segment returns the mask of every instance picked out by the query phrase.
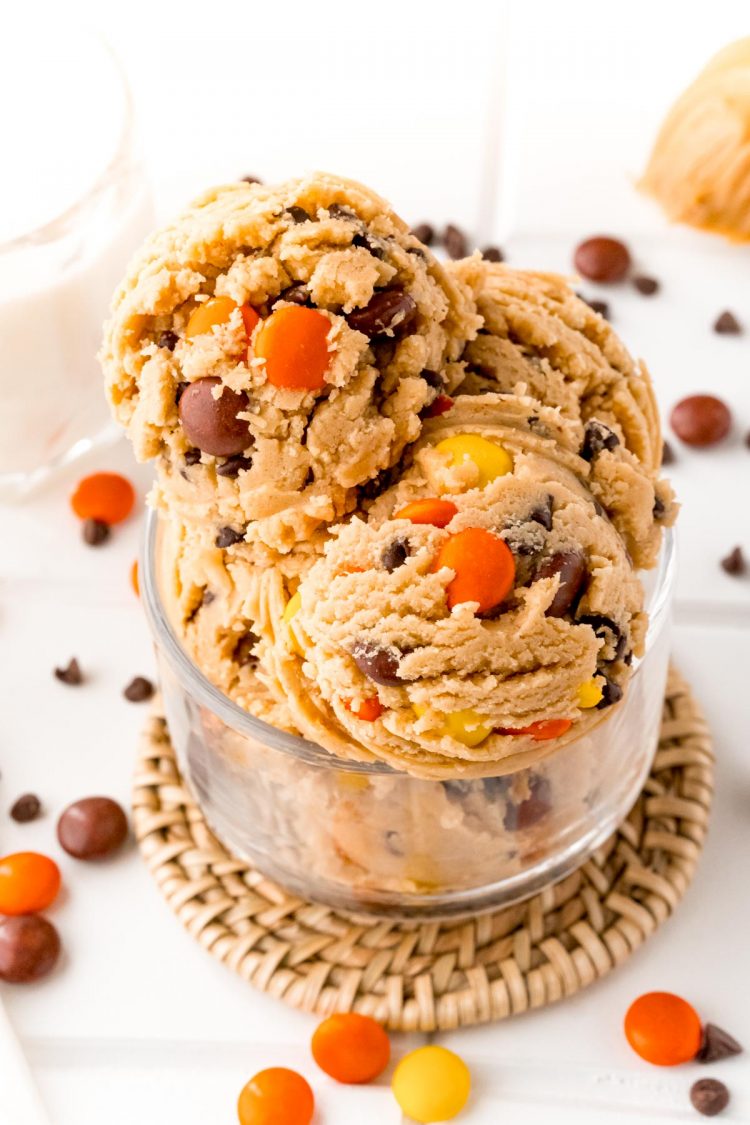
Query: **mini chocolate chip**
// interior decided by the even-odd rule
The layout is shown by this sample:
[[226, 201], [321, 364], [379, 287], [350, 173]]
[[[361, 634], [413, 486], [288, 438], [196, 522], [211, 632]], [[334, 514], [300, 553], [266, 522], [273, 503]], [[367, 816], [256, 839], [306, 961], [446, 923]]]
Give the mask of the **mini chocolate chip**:
[[242, 454], [238, 454], [229, 458], [221, 464], [217, 464], [216, 469], [216, 474], [221, 477], [236, 478], [240, 471], [244, 471], [252, 468], [252, 458]]
[[209, 606], [216, 598], [216, 594], [208, 588], [204, 588], [202, 599], [202, 606]]
[[504, 255], [498, 246], [488, 246], [483, 249], [482, 256], [484, 260], [496, 263], [504, 262]]
[[622, 658], [624, 664], [628, 667], [632, 665], [633, 657], [634, 655], [632, 651], [628, 651]]
[[381, 555], [381, 560], [384, 567], [390, 574], [403, 565], [409, 555], [409, 543], [407, 539], [401, 537], [393, 540], [386, 546]]
[[604, 641], [606, 644], [616, 648], [622, 635], [622, 631], [615, 621], [605, 615], [595, 614], [586, 614], [581, 616], [576, 619], [576, 623], [589, 625], [593, 630], [596, 636]]
[[382, 261], [386, 256], [385, 246], [363, 233], [357, 233], [352, 240], [352, 245], [356, 247], [367, 249], [372, 255]]
[[394, 686], [402, 683], [398, 670], [401, 653], [393, 648], [386, 648], [374, 642], [364, 639], [360, 639], [355, 642], [351, 650], [351, 654], [357, 666], [361, 672], [374, 682], [386, 686]]
[[191, 466], [199, 462], [201, 458], [201, 451], [195, 448], [191, 448], [186, 451], [184, 455], [184, 464]]
[[[204, 377], [190, 384], [180, 399], [179, 412], [183, 429], [190, 442], [204, 452], [217, 456], [228, 456], [245, 451], [252, 443], [248, 422], [238, 417], [239, 413], [247, 411], [249, 403], [247, 395], [243, 392], [236, 393], [222, 384], [218, 377]], [[214, 398], [214, 390], [221, 387], [221, 393]]]
[[582, 294], [578, 294], [581, 299], [594, 311], [606, 319], [609, 319], [610, 313], [610, 307], [608, 302], [600, 299], [586, 297]]
[[622, 280], [630, 268], [631, 258], [627, 247], [621, 240], [607, 236], [596, 236], [581, 242], [575, 250], [574, 259], [575, 267], [581, 275], [592, 281], [612, 283]]
[[642, 295], [649, 296], [656, 294], [660, 288], [660, 284], [655, 278], [645, 275], [635, 275], [632, 280], [633, 287]]
[[54, 674], [56, 678], [67, 685], [76, 686], [82, 684], [84, 678], [78, 662], [76, 658], [72, 658], [66, 667], [58, 667], [54, 669]]
[[431, 370], [425, 369], [420, 372], [420, 377], [432, 388], [436, 390], [442, 390], [445, 384], [441, 374]]
[[241, 637], [236, 644], [232, 654], [232, 658], [234, 662], [242, 666], [253, 665], [257, 664], [257, 658], [253, 651], [260, 639], [254, 632], [249, 631]]
[[349, 313], [346, 319], [352, 329], [361, 332], [370, 338], [376, 337], [388, 331], [392, 332], [393, 338], [398, 339], [416, 332], [417, 305], [413, 298], [398, 286], [376, 291], [366, 306]]
[[602, 687], [603, 694], [601, 700], [596, 705], [596, 709], [602, 710], [607, 708], [622, 699], [623, 691], [619, 684], [605, 676], [605, 681]]
[[653, 518], [658, 521], [662, 519], [666, 513], [666, 505], [662, 498], [656, 495], [652, 509]]
[[532, 775], [529, 785], [531, 791], [530, 796], [519, 803], [510, 803], [506, 811], [503, 822], [506, 831], [520, 831], [531, 827], [539, 822], [550, 810], [550, 788], [547, 780], [536, 775]]
[[122, 692], [125, 699], [131, 702], [143, 702], [148, 700], [153, 696], [155, 689], [153, 683], [145, 677], [139, 676], [135, 676]]
[[106, 542], [110, 537], [110, 526], [105, 522], [100, 519], [89, 518], [84, 521], [82, 528], [82, 533], [84, 541], [91, 546], [99, 546]]
[[310, 214], [303, 208], [295, 205], [294, 205], [286, 209], [286, 214], [292, 219], [295, 224], [312, 221]]
[[703, 447], [715, 444], [723, 439], [731, 431], [732, 415], [726, 404], [716, 396], [704, 394], [698, 394], [683, 398], [673, 408], [670, 417], [671, 426], [678, 437], [685, 443], [692, 446]]
[[[473, 782], [466, 780], [457, 780], [453, 781], [444, 781], [440, 782], [448, 799], [453, 802], [459, 802], [471, 793], [473, 789]], [[484, 784], [487, 785], [490, 781], [503, 779], [485, 779]]]
[[411, 231], [412, 235], [418, 239], [422, 243], [427, 246], [431, 245], [434, 239], [435, 235], [434, 227], [426, 221], [415, 226]]
[[444, 247], [450, 258], [455, 259], [466, 257], [468, 250], [468, 246], [467, 237], [461, 229], [453, 224], [448, 224], [445, 228], [442, 235], [442, 242]]
[[552, 530], [553, 522], [553, 496], [547, 496], [545, 503], [536, 506], [529, 515], [529, 521], [538, 523], [548, 531]]
[[723, 1082], [710, 1078], [697, 1080], [690, 1088], [690, 1099], [693, 1106], [702, 1116], [716, 1116], [726, 1108], [730, 1100], [729, 1090]]
[[10, 815], [13, 820], [19, 823], [26, 823], [34, 820], [41, 814], [41, 803], [38, 797], [33, 794], [24, 794], [15, 801], [10, 810]]
[[298, 282], [281, 291], [277, 297], [272, 302], [270, 306], [273, 310], [279, 302], [283, 301], [299, 305], [306, 306], [311, 304], [309, 291], [306, 285], [302, 282]]
[[545, 616], [559, 618], [565, 616], [578, 597], [587, 576], [587, 561], [583, 551], [569, 550], [555, 553], [541, 563], [534, 576], [535, 580], [554, 577], [559, 574], [559, 584], [551, 603], [545, 612]]
[[165, 330], [160, 335], [157, 342], [157, 346], [172, 352], [179, 340], [179, 336], [173, 330]]
[[242, 177], [240, 182], [245, 182], [249, 184], [262, 184], [263, 181], [259, 178], [255, 176], [251, 175], [247, 175]]
[[215, 539], [215, 545], [220, 548], [227, 548], [237, 544], [243, 541], [245, 537], [244, 530], [237, 530], [229, 526], [226, 526], [220, 529]]
[[740, 334], [742, 330], [740, 323], [731, 311], [724, 311], [718, 317], [713, 325], [714, 332], [718, 334], [726, 334], [733, 335]]
[[744, 443], [747, 448], [750, 448], [750, 432], [749, 430], [745, 436]]
[[423, 260], [428, 260], [428, 256], [425, 250], [420, 246], [407, 246], [407, 252], [412, 255], [418, 257]]
[[612, 451], [620, 444], [618, 436], [609, 427], [598, 421], [592, 420], [586, 424], [583, 443], [579, 455], [585, 460], [590, 462], [604, 450]]
[[738, 576], [744, 574], [747, 569], [747, 564], [741, 547], [737, 546], [732, 549], [728, 555], [721, 560], [720, 564], [723, 570], [728, 574], [732, 576]]
[[344, 205], [337, 203], [332, 203], [327, 209], [331, 217], [340, 218], [349, 220], [358, 219], [357, 214], [350, 208]]
[[402, 844], [400, 834], [394, 830], [388, 830], [385, 835], [386, 847], [391, 854], [401, 857], [405, 855], [405, 851]]
[[703, 1028], [701, 1046], [695, 1059], [702, 1063], [712, 1063], [742, 1053], [743, 1049], [739, 1042], [727, 1032], [711, 1023], [707, 1023]]
[[670, 444], [666, 440], [663, 442], [662, 459], [662, 465], [669, 465], [674, 463], [676, 459], [674, 452]]
[[184, 393], [189, 385], [187, 382], [181, 382], [177, 384], [175, 389], [174, 398], [175, 405], [179, 406], [181, 400]]

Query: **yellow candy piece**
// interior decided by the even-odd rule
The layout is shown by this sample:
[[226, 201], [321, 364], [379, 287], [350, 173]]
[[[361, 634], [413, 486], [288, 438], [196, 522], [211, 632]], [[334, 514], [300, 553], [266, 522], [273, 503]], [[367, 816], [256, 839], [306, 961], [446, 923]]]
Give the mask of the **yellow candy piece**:
[[210, 299], [196, 307], [190, 315], [185, 332], [186, 337], [191, 338], [209, 332], [214, 325], [222, 324], [228, 322], [232, 313], [237, 306], [231, 298], [224, 296], [219, 296]]
[[453, 436], [443, 440], [436, 445], [436, 450], [450, 456], [452, 465], [459, 465], [468, 460], [472, 461], [479, 471], [478, 487], [484, 487], [493, 480], [512, 471], [513, 467], [513, 459], [505, 448], [476, 434], [468, 433]]
[[287, 626], [288, 639], [293, 650], [299, 656], [304, 658], [305, 654], [294, 631], [290, 626], [291, 621], [301, 608], [301, 596], [298, 590], [289, 600], [284, 610], [282, 620]]
[[431, 1045], [410, 1052], [398, 1064], [394, 1072], [391, 1085], [393, 1093], [401, 1109], [406, 1116], [419, 1123], [441, 1122], [454, 1118], [464, 1107], [470, 1095], [471, 1081], [469, 1069], [461, 1058], [451, 1051], [441, 1046]]
[[578, 706], [582, 709], [590, 709], [596, 707], [603, 697], [603, 690], [599, 681], [595, 678], [591, 678], [579, 686], [578, 691]]
[[[492, 727], [483, 722], [483, 717], [472, 709], [468, 709], [446, 715], [442, 727], [439, 732], [446, 734], [468, 747], [476, 747], [487, 738], [492, 731]], [[427, 712], [427, 707], [414, 703], [413, 708], [419, 718]]]

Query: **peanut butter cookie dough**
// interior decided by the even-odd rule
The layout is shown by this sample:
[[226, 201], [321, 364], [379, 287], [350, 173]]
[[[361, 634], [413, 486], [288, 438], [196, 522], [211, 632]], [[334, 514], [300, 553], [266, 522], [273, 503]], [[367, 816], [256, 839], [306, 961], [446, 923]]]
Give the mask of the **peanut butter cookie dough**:
[[397, 462], [404, 448], [419, 436], [422, 415], [441, 391], [452, 389], [462, 377], [459, 355], [480, 324], [467, 288], [438, 264], [382, 199], [359, 184], [322, 173], [274, 187], [240, 183], [209, 191], [173, 223], [152, 236], [137, 255], [115, 297], [101, 353], [110, 400], [140, 459], [158, 459], [157, 504], [186, 521], [212, 526], [215, 538], [232, 533], [284, 552], [356, 506], [360, 490]]

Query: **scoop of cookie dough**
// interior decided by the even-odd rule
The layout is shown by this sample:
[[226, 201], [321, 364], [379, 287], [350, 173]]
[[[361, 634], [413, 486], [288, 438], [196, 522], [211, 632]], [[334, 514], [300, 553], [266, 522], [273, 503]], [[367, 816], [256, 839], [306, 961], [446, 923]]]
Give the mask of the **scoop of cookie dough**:
[[644, 175], [639, 186], [659, 202], [670, 219], [708, 230], [736, 241], [750, 240], [750, 37], [730, 45], [719, 52], [673, 105], [659, 132]]
[[669, 483], [658, 479], [662, 450], [662, 438], [652, 384], [644, 365], [636, 364], [608, 323], [575, 294], [563, 277], [516, 270], [475, 257], [448, 264], [449, 270], [472, 288], [484, 328], [465, 347], [466, 376], [457, 393], [479, 395], [491, 392], [530, 396], [543, 404], [559, 408], [560, 417], [570, 423], [580, 456], [590, 463], [590, 488], [620, 530], [637, 566], [652, 566], [657, 558], [661, 527], [673, 523], [677, 510]]
[[355, 506], [360, 489], [397, 461], [404, 447], [419, 435], [423, 411], [461, 378], [460, 351], [479, 324], [468, 289], [439, 265], [383, 200], [357, 183], [322, 174], [272, 187], [240, 183], [209, 191], [174, 222], [151, 237], [137, 255], [115, 297], [101, 355], [115, 416], [125, 425], [139, 459], [158, 458], [157, 502], [185, 520], [225, 527], [284, 551]]
[[[579, 459], [547, 438], [519, 429], [513, 446], [470, 431], [433, 443], [425, 437], [401, 481], [372, 504], [366, 518], [358, 516], [335, 529], [322, 557], [303, 578], [292, 600], [280, 576], [264, 573], [265, 623], [270, 641], [263, 657], [288, 705], [296, 726], [307, 736], [341, 756], [374, 756], [413, 773], [450, 776], [516, 764], [543, 751], [546, 741], [583, 733], [602, 709], [622, 698], [633, 655], [641, 652], [645, 629], [641, 588], [619, 534], [572, 469]], [[555, 424], [556, 412], [540, 407], [544, 423]]]

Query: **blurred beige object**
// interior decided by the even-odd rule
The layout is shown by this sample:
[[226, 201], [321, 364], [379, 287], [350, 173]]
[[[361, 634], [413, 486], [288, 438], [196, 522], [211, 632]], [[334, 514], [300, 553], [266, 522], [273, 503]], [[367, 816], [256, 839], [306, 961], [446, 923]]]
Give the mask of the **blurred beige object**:
[[731, 44], [718, 53], [675, 103], [661, 128], [639, 187], [658, 201], [672, 220], [683, 222], [724, 236], [734, 241], [750, 240], [750, 37]]

